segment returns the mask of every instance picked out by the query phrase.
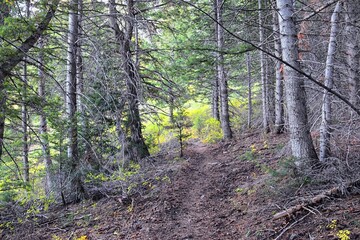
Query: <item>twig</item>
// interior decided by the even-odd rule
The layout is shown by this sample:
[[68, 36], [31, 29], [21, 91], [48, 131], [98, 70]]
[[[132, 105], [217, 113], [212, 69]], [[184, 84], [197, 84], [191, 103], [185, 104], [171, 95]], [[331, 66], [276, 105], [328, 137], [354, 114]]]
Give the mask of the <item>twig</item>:
[[47, 227], [47, 229], [54, 231], [60, 231], [65, 232], [68, 230], [57, 227]]
[[297, 220], [290, 225], [284, 229], [282, 231], [276, 238], [273, 239], [276, 240], [280, 239], [280, 237], [283, 237], [281, 236], [295, 225], [306, 218], [306, 217], [310, 215], [310, 213], [307, 214], [301, 218]]
[[327, 197], [337, 194], [340, 190], [338, 187], [335, 187], [322, 193], [310, 199], [309, 199], [303, 203], [297, 205], [278, 213], [273, 216], [273, 220], [275, 220], [279, 219], [283, 217], [290, 216], [290, 215], [307, 207], [318, 203]]
[[72, 239], [73, 234], [74, 236], [75, 231], [72, 231], [72, 232], [69, 237], [68, 240]]

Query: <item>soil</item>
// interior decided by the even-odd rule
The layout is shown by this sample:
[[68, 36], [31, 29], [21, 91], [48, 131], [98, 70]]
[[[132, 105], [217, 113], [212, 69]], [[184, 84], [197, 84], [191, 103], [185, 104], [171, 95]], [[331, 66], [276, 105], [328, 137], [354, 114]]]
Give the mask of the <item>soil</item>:
[[[3, 225], [0, 229], [0, 239], [94, 239], [98, 240], [125, 239], [173, 240], [200, 239], [265, 239], [360, 239], [360, 196], [354, 192], [345, 195], [328, 197], [319, 203], [301, 210], [292, 215], [273, 221], [274, 214], [302, 202], [309, 197], [314, 196], [332, 186], [308, 184], [303, 178], [291, 177], [291, 167], [283, 168], [284, 174], [279, 170], [284, 163], [283, 159], [287, 152], [287, 136], [263, 135], [259, 133], [247, 133], [230, 142], [223, 142], [216, 144], [205, 144], [195, 140], [188, 141], [184, 158], [174, 158], [167, 156], [158, 157], [137, 178], [138, 182], [127, 196], [114, 190], [106, 193], [104, 197], [96, 201], [93, 200], [58, 208], [44, 213], [38, 213], [20, 222], [13, 219], [11, 227]], [[114, 181], [107, 186], [116, 189]]]

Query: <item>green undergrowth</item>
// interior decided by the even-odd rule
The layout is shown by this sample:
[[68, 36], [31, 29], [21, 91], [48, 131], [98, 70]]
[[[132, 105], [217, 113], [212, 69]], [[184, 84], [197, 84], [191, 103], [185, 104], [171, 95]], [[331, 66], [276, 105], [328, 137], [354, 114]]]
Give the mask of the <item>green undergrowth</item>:
[[168, 115], [157, 115], [155, 116], [144, 124], [144, 134], [146, 141], [151, 153], [156, 153], [161, 150], [161, 146], [162, 144], [176, 140], [177, 142], [179, 139], [179, 134], [183, 135], [182, 141], [191, 138], [197, 138], [206, 143], [214, 143], [222, 139], [223, 135], [219, 121], [211, 117], [210, 109], [207, 104], [192, 102], [183, 105], [183, 108], [175, 111], [173, 120]]

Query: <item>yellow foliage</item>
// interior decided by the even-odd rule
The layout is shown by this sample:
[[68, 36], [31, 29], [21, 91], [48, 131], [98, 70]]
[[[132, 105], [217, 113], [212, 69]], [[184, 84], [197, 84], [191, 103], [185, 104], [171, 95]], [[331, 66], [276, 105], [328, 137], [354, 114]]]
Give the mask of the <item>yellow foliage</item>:
[[54, 240], [61, 240], [63, 239], [58, 236], [54, 234], [54, 236], [53, 234], [51, 239]]
[[76, 238], [76, 240], [88, 240], [87, 236], [83, 235], [83, 236], [78, 237], [80, 238]]
[[255, 145], [253, 143], [251, 146], [251, 151], [254, 155], [255, 154], [257, 150]]
[[335, 219], [331, 221], [330, 224], [327, 225], [328, 228], [332, 230], [336, 228], [337, 226], [337, 219], [336, 221]]
[[337, 234], [335, 235], [341, 240], [350, 240], [350, 236], [349, 236], [351, 232], [349, 230], [345, 229], [346, 230], [339, 230]]

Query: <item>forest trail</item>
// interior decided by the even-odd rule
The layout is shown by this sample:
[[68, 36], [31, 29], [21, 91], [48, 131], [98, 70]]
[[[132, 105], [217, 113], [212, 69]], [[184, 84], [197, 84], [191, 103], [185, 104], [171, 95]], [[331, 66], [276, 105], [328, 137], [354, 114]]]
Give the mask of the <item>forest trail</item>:
[[[125, 239], [181, 239], [185, 240], [190, 239], [246, 239], [243, 234], [244, 228], [242, 221], [247, 221], [245, 216], [248, 207], [253, 201], [252, 197], [248, 197], [248, 201], [242, 203], [236, 202], [236, 198], [240, 195], [234, 190], [250, 186], [252, 181], [260, 182], [251, 176], [259, 176], [260, 172], [253, 163], [239, 160], [239, 157], [248, 149], [248, 145], [225, 143], [210, 145], [195, 141], [192, 141], [187, 147], [185, 152], [184, 161], [178, 171], [174, 173], [171, 184], [163, 188], [156, 201], [147, 205], [147, 209], [139, 209], [140, 219], [146, 219], [139, 226], [140, 230], [136, 234], [129, 237], [125, 237]], [[152, 209], [149, 216], [149, 207]]]
[[[167, 190], [167, 199], [163, 202], [168, 208], [166, 212], [171, 220], [166, 223], [159, 232], [166, 233], [158, 239], [165, 239], [166, 235], [170, 239], [215, 239], [231, 234], [223, 231], [227, 228], [223, 227], [232, 222], [227, 217], [232, 214], [233, 209], [228, 201], [229, 193], [230, 189], [226, 189], [227, 177], [227, 172], [224, 167], [226, 163], [221, 158], [222, 153], [217, 149], [209, 147], [197, 141], [196, 143], [188, 147], [186, 153], [186, 164], [176, 178], [174, 184], [175, 188]], [[168, 230], [172, 229], [170, 237]]]
[[[276, 168], [287, 136], [265, 139], [259, 134], [250, 133], [237, 140], [212, 144], [206, 144], [193, 140], [188, 143], [183, 158], [177, 159], [170, 156], [168, 160], [162, 157], [145, 171], [138, 174], [137, 186], [133, 185], [133, 190], [125, 202], [121, 200], [122, 196], [116, 189], [120, 182], [107, 182], [109, 190], [106, 197], [96, 201], [91, 200], [55, 209], [45, 213], [37, 214], [35, 218], [28, 218], [22, 224], [14, 225], [16, 230], [0, 232], [0, 239], [15, 239], [30, 240], [45, 239], [58, 240], [62, 239], [81, 240], [195, 240], [229, 240], [310, 239], [339, 239], [335, 236], [340, 229], [350, 229], [352, 239], [360, 239], [360, 225], [359, 220], [360, 197], [356, 195], [345, 198], [335, 198], [307, 211], [300, 212], [297, 216], [276, 220], [271, 219], [275, 213], [295, 204], [314, 189], [307, 189], [302, 185], [293, 187], [289, 177], [282, 179], [271, 178], [267, 169]], [[334, 229], [326, 228], [333, 219], [337, 220], [338, 226]], [[277, 184], [273, 181], [282, 180]]]

